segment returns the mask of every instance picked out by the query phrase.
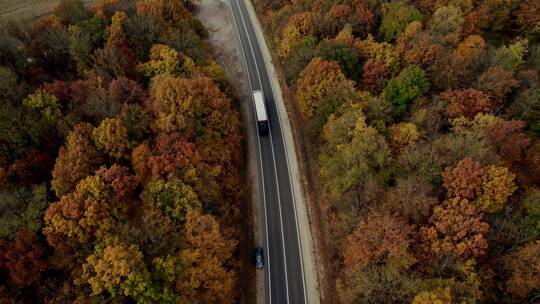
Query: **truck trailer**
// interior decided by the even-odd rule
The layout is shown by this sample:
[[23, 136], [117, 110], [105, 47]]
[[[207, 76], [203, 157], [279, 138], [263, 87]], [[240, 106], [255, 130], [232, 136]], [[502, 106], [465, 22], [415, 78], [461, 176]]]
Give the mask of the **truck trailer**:
[[269, 126], [267, 113], [264, 99], [263, 92], [259, 90], [255, 91], [253, 91], [253, 96], [256, 113], [258, 131], [261, 136], [265, 136], [268, 135], [269, 131]]

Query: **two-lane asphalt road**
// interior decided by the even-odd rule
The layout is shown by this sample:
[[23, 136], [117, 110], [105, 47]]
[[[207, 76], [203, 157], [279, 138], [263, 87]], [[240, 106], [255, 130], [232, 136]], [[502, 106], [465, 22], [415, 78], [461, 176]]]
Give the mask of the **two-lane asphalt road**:
[[[262, 90], [264, 95], [269, 119], [270, 131], [269, 136], [257, 136], [257, 141], [259, 167], [260, 197], [262, 204], [261, 216], [264, 236], [265, 280], [266, 303], [277, 304], [285, 303], [289, 304], [301, 304], [306, 303], [306, 293], [302, 255], [297, 223], [297, 218], [289, 168], [282, 128], [271, 80], [253, 24], [244, 1], [250, 0], [230, 0], [231, 9], [239, 36], [250, 85], [252, 90]], [[251, 113], [255, 118], [255, 110], [251, 102]]]

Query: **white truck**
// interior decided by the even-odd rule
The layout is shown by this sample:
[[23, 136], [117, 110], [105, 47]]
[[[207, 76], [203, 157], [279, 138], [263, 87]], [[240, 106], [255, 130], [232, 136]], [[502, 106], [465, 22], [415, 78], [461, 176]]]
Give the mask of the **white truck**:
[[265, 105], [264, 97], [262, 91], [258, 90], [257, 91], [253, 91], [253, 95], [256, 112], [258, 131], [261, 136], [265, 136], [268, 135], [269, 131], [269, 126], [267, 113]]

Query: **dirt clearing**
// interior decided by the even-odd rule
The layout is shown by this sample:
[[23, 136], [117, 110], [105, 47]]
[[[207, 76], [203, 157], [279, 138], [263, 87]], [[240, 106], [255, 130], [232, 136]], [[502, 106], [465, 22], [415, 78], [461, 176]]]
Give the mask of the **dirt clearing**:
[[[0, 0], [0, 21], [5, 21], [22, 18], [23, 19], [27, 19], [47, 13], [52, 11], [56, 5], [61, 1], [58, 0]], [[85, 4], [89, 4], [95, 2], [95, 0], [82, 0]]]

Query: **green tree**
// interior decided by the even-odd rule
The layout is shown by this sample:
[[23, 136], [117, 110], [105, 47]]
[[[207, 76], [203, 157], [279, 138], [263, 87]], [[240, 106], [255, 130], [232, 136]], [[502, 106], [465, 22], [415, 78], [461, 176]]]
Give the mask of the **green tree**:
[[18, 230], [25, 229], [34, 232], [40, 231], [42, 224], [42, 215], [48, 204], [48, 195], [46, 185], [36, 185], [30, 189], [22, 188], [15, 188], [3, 190], [0, 194], [0, 238], [13, 238]]
[[301, 41], [300, 41], [284, 60], [284, 64], [283, 65], [285, 76], [287, 83], [291, 84], [295, 82], [298, 78], [303, 69], [305, 68], [318, 53], [317, 46], [318, 40], [312, 36], [308, 36]]
[[[516, 94], [512, 103], [509, 108], [511, 114], [515, 119], [522, 120], [528, 123], [530, 126], [536, 124], [540, 126], [540, 88], [529, 88], [520, 91]], [[540, 134], [540, 129], [536, 130], [532, 130], [537, 134]]]
[[86, 10], [83, 2], [79, 0], [62, 0], [54, 9], [54, 14], [59, 17], [67, 24], [74, 24], [85, 20], [90, 18], [91, 16], [90, 12]]
[[[375, 129], [366, 125], [364, 115], [360, 115], [354, 120], [350, 120], [350, 115], [344, 115], [339, 117], [331, 116], [325, 127], [325, 138], [330, 144], [319, 154], [319, 161], [321, 168], [321, 174], [325, 181], [327, 191], [338, 199], [344, 192], [355, 188], [370, 176], [376, 176], [378, 172], [387, 168], [390, 156], [390, 150], [386, 141]], [[339, 132], [346, 136], [340, 140], [338, 136], [335, 140], [333, 137], [337, 135], [333, 132]], [[344, 126], [342, 130], [340, 124]]]
[[153, 273], [148, 268], [144, 261], [144, 256], [137, 246], [125, 244], [119, 241], [111, 240], [107, 240], [104, 245], [97, 245], [93, 254], [86, 258], [86, 262], [82, 267], [82, 276], [75, 282], [80, 285], [86, 284], [90, 285], [93, 296], [103, 294], [106, 290], [112, 297], [121, 296], [128, 296], [133, 298], [139, 303], [163, 303], [172, 304], [177, 303], [180, 299], [179, 295], [175, 294], [169, 287], [156, 284], [152, 279], [152, 275], [162, 276], [166, 280], [174, 280], [180, 268], [177, 266], [178, 262], [173, 258], [158, 258], [153, 261], [156, 269], [152, 269]]
[[52, 124], [56, 123], [57, 120], [61, 118], [62, 115], [59, 102], [55, 96], [50, 94], [43, 90], [39, 89], [34, 92], [34, 93], [29, 95], [23, 102], [24, 105], [29, 108], [34, 109], [40, 112], [43, 118], [47, 123]]
[[147, 14], [143, 14], [141, 15], [137, 15], [129, 16], [127, 20], [125, 21], [124, 26], [128, 46], [134, 51], [137, 61], [142, 62], [147, 61], [150, 51], [153, 46], [160, 39], [160, 33], [164, 31], [164, 25], [151, 15]]
[[464, 20], [462, 13], [460, 9], [454, 6], [440, 6], [434, 13], [429, 22], [428, 28], [432, 33], [444, 36], [451, 34], [460, 34]]
[[527, 234], [532, 238], [538, 238], [540, 235], [540, 190], [535, 190], [531, 192], [524, 198], [523, 203], [526, 209], [527, 213], [524, 220], [524, 227]]
[[78, 24], [69, 26], [69, 31], [71, 40], [70, 53], [77, 65], [79, 72], [85, 71], [86, 69], [90, 68], [91, 60], [91, 55], [96, 48], [101, 47], [105, 39], [105, 29], [106, 27], [105, 20], [101, 18], [95, 17], [90, 19], [78, 23]]
[[7, 67], [0, 66], [0, 100], [3, 100], [7, 102], [11, 102], [15, 105], [19, 98], [21, 98], [25, 89], [24, 85], [16, 74], [12, 70]]
[[417, 66], [409, 66], [401, 71], [399, 75], [391, 79], [384, 91], [385, 97], [387, 99], [392, 103], [392, 114], [396, 116], [401, 116], [407, 109], [410, 102], [428, 92], [430, 87], [430, 84], [423, 69]]
[[23, 107], [16, 107], [7, 103], [0, 106], [0, 154], [5, 160], [15, 159], [23, 156], [28, 149], [33, 147], [36, 143], [33, 139], [30, 132], [31, 128], [27, 123], [27, 117]]
[[358, 81], [360, 77], [361, 69], [360, 59], [358, 53], [353, 47], [346, 44], [341, 43], [337, 43], [329, 41], [324, 41], [319, 44], [318, 49], [318, 53], [321, 58], [328, 61], [335, 61], [340, 65], [341, 69], [347, 78], [356, 81]]
[[380, 34], [382, 35], [385, 41], [390, 41], [396, 39], [409, 23], [416, 21], [423, 21], [423, 16], [414, 6], [406, 4], [406, 1], [395, 0], [388, 3], [383, 3], [381, 6], [382, 20], [379, 29]]
[[164, 212], [172, 218], [179, 221], [183, 221], [188, 210], [194, 208], [200, 208], [201, 204], [196, 193], [195, 193], [191, 187], [176, 179], [165, 181], [161, 179], [153, 180], [146, 184], [142, 197], [144, 201], [150, 204], [154, 204], [160, 208]]
[[514, 73], [520, 65], [524, 63], [525, 56], [528, 50], [528, 40], [519, 40], [514, 43], [509, 45], [502, 46], [495, 51], [493, 57], [491, 61], [492, 66], [498, 65], [507, 70]]

